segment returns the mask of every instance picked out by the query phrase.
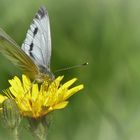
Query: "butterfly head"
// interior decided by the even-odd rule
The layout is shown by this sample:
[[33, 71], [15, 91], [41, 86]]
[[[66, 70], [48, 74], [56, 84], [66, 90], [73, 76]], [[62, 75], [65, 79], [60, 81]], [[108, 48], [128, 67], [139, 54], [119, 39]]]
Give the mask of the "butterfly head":
[[49, 72], [47, 74], [45, 73], [38, 73], [40, 74], [36, 75], [35, 80], [39, 83], [41, 83], [45, 81], [51, 82], [55, 79], [55, 75], [54, 77], [53, 73]]
[[50, 82], [54, 80], [55, 78], [54, 74], [50, 71], [51, 70], [43, 66], [39, 66], [39, 72], [36, 76], [35, 78], [38, 83], [42, 83], [44, 80], [45, 82], [45, 80]]

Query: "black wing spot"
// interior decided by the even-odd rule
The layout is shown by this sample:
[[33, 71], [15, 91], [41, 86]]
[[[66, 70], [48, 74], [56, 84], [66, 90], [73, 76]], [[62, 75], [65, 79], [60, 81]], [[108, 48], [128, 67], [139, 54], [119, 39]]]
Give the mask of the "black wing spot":
[[40, 8], [35, 16], [35, 18], [40, 19], [42, 19], [46, 14], [47, 13], [45, 7], [43, 6], [41, 7]]
[[30, 45], [30, 47], [29, 51], [30, 57], [33, 57], [31, 58], [35, 59], [34, 55], [32, 54], [33, 46], [34, 46], [33, 41]]
[[37, 34], [38, 30], [37, 26], [34, 30], [33, 35], [34, 36]]
[[33, 52], [30, 52], [30, 56], [34, 59], [35, 59], [32, 53]]
[[30, 47], [29, 51], [31, 52], [33, 49], [33, 41], [30, 45]]

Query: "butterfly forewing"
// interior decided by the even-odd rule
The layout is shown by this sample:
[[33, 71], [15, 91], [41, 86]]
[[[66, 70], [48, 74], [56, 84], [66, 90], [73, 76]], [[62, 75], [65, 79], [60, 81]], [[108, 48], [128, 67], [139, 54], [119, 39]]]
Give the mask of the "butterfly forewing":
[[1, 28], [0, 31], [0, 52], [4, 55], [11, 61], [16, 65], [18, 65], [22, 70], [23, 68], [24, 72], [34, 79], [39, 82], [43, 82], [45, 80], [49, 80], [47, 81], [54, 79], [54, 75], [53, 74], [50, 70], [51, 49], [51, 42], [50, 27], [49, 18], [46, 10], [45, 7], [41, 7], [35, 16], [31, 25], [27, 33], [24, 43], [23, 43], [21, 49]]
[[37, 13], [36, 14], [34, 19], [33, 20], [32, 24], [31, 24], [26, 36], [24, 43], [22, 45], [22, 49], [34, 62], [38, 67], [41, 71], [42, 68], [46, 69], [46, 71], [50, 71], [50, 67], [51, 51], [51, 42], [50, 27], [49, 18], [47, 13], [45, 9], [45, 7], [41, 7]]

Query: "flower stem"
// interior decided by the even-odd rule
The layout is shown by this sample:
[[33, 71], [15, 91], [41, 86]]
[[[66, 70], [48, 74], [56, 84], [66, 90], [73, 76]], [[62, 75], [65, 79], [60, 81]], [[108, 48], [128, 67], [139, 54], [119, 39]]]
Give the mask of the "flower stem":
[[11, 128], [11, 132], [12, 140], [19, 140], [18, 136], [18, 132], [17, 128], [13, 128], [12, 130]]
[[40, 140], [47, 140], [47, 135], [50, 123], [50, 119], [49, 121], [48, 116], [46, 116], [36, 119], [30, 118], [32, 119], [28, 119], [29, 121], [30, 128], [31, 132], [33, 135], [35, 139]]

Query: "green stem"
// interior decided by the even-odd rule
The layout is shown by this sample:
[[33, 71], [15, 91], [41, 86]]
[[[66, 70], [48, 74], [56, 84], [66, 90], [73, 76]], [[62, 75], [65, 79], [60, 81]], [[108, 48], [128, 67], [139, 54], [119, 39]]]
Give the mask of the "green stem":
[[39, 138], [37, 139], [39, 140], [47, 140], [46, 137], [41, 137]]
[[27, 119], [29, 120], [30, 128], [31, 132], [35, 138], [35, 139], [40, 140], [47, 140], [47, 135], [50, 123], [50, 119], [49, 121], [48, 116], [46, 116], [36, 119], [30, 118], [32, 119]]
[[13, 128], [15, 129], [11, 129], [11, 133], [12, 137], [13, 140], [19, 140], [18, 136], [18, 132], [17, 128]]

